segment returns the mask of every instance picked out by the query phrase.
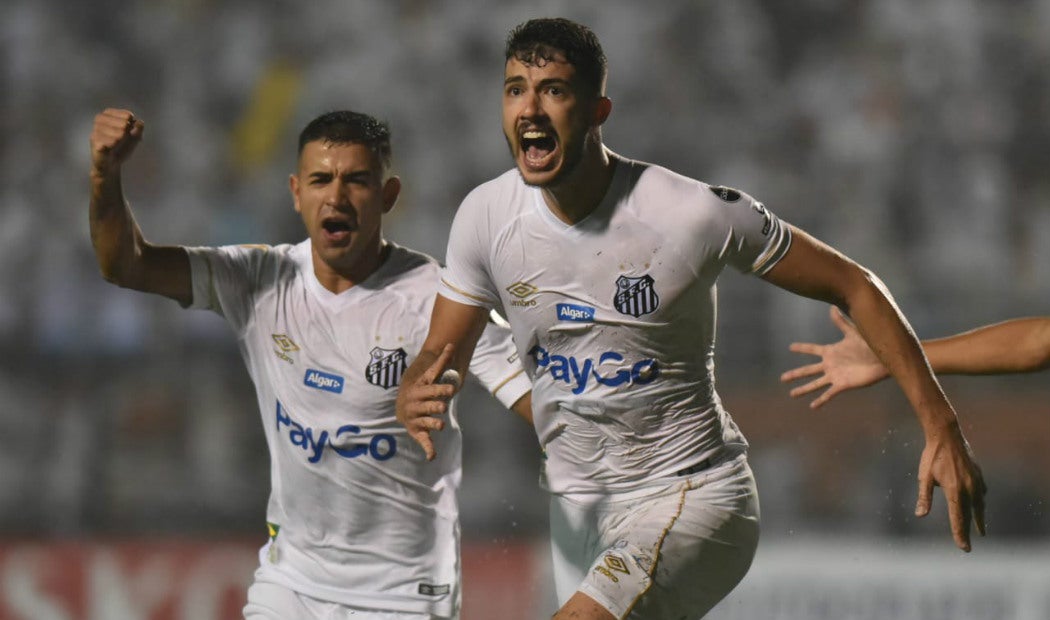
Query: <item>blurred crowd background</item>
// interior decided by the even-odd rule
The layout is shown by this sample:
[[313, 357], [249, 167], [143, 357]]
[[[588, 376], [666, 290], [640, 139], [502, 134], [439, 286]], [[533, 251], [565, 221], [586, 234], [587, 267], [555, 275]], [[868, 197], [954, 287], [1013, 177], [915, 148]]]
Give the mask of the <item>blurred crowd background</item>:
[[[504, 36], [530, 16], [563, 15], [590, 25], [602, 39], [610, 64], [608, 91], [615, 109], [603, 132], [610, 149], [710, 182], [744, 189], [780, 215], [879, 273], [921, 337], [933, 337], [1016, 316], [1050, 312], [1050, 0], [903, 0], [767, 0], [636, 2], [387, 1], [111, 0], [5, 0], [0, 7], [0, 536], [9, 539], [67, 540], [141, 536], [263, 536], [269, 464], [253, 392], [231, 334], [219, 317], [111, 286], [97, 272], [87, 228], [89, 134], [93, 116], [105, 106], [130, 108], [146, 122], [145, 139], [125, 169], [124, 186], [144, 233], [153, 242], [193, 245], [296, 242], [305, 236], [286, 189], [300, 127], [321, 112], [350, 107], [387, 119], [393, 130], [395, 167], [406, 188], [386, 227], [387, 238], [442, 258], [457, 202], [474, 186], [511, 166], [499, 125]], [[891, 383], [840, 397], [816, 412], [789, 398], [778, 374], [807, 359], [787, 352], [789, 342], [837, 340], [824, 305], [792, 296], [752, 278], [728, 271], [721, 279], [717, 369], [722, 398], [751, 441], [767, 541], [836, 533], [898, 546], [916, 538], [951, 545], [941, 496], [927, 521], [912, 518], [921, 434], [899, 390]], [[988, 521], [995, 542], [1050, 541], [1050, 383], [1045, 375], [943, 379], [990, 485]], [[464, 394], [465, 471], [462, 504], [465, 539], [500, 543], [543, 538], [547, 502], [536, 486], [538, 453], [531, 431], [473, 388]]]

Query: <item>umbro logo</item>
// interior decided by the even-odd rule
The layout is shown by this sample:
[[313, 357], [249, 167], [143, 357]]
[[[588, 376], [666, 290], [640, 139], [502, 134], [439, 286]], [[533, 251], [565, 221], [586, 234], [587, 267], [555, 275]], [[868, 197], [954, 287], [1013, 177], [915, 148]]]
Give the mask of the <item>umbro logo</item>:
[[299, 351], [300, 347], [288, 336], [284, 334], [270, 334], [277, 347], [273, 352], [281, 359], [289, 363], [294, 363], [292, 358], [287, 354]]
[[511, 300], [511, 306], [528, 307], [534, 306], [538, 303], [533, 299], [528, 298], [535, 294], [540, 290], [529, 282], [519, 281], [508, 286], [505, 290], [518, 299]]

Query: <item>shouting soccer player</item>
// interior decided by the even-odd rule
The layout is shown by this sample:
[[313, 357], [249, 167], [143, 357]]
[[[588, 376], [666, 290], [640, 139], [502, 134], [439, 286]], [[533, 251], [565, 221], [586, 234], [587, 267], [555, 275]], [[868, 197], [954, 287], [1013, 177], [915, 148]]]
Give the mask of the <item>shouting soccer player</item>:
[[[351, 617], [374, 620], [423, 620], [458, 617], [460, 600], [457, 490], [460, 480], [461, 435], [454, 417], [448, 419], [453, 431], [440, 440], [441, 455], [435, 468], [395, 418], [394, 401], [406, 367], [422, 345], [439, 278], [439, 266], [432, 258], [383, 240], [381, 218], [394, 207], [402, 184], [392, 173], [389, 128], [367, 115], [347, 111], [327, 113], [308, 123], [299, 137], [298, 171], [289, 177], [294, 209], [300, 214], [309, 237], [296, 245], [205, 247], [155, 246], [144, 239], [122, 194], [121, 168], [143, 136], [144, 123], [126, 110], [108, 109], [96, 116], [92, 136], [90, 227], [97, 258], [106, 279], [121, 286], [170, 297], [184, 306], [213, 310], [232, 326], [256, 390], [270, 455], [272, 488], [267, 511], [271, 539], [263, 548], [244, 612], [248, 620], [289, 620]], [[487, 322], [468, 369], [502, 402], [529, 420], [529, 384], [517, 360], [508, 330]]]
[[934, 484], [944, 488], [956, 545], [969, 551], [971, 519], [983, 533], [984, 483], [953, 410], [928, 366], [916, 338], [880, 281], [870, 272], [776, 216], [761, 203], [739, 191], [690, 179], [665, 168], [620, 156], [604, 146], [600, 132], [613, 107], [605, 95], [606, 61], [597, 37], [588, 28], [564, 19], [537, 19], [518, 26], [508, 37], [502, 93], [503, 128], [516, 168], [478, 187], [465, 198], [453, 222], [441, 285], [423, 350], [408, 370], [397, 403], [398, 418], [433, 458], [440, 450], [433, 433], [446, 426], [444, 401], [453, 389], [430, 384], [444, 366], [464, 369], [491, 308], [503, 309], [532, 382], [535, 429], [546, 455], [545, 480], [552, 497], [550, 531], [560, 618], [700, 618], [737, 584], [751, 565], [759, 534], [758, 496], [746, 455], [746, 441], [721, 403], [714, 387], [715, 281], [727, 265], [792, 292], [845, 307], [876, 354], [902, 386], [926, 434], [919, 468], [918, 515], [929, 512]]

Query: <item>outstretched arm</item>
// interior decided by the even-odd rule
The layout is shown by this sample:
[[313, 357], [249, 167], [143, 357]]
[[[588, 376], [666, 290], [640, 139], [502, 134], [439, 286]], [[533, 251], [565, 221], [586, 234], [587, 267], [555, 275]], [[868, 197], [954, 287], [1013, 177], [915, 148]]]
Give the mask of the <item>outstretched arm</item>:
[[940, 387], [914, 334], [882, 283], [876, 276], [826, 245], [797, 229], [793, 229], [793, 244], [783, 257], [763, 278], [787, 290], [842, 307], [853, 318], [859, 333], [882, 363], [899, 383], [921, 424], [927, 441], [919, 465], [919, 489], [915, 515], [924, 516], [930, 511], [933, 485], [941, 485], [947, 501], [953, 537], [959, 548], [970, 551], [970, 522], [975, 520], [979, 532], [984, 533], [984, 495], [986, 491], [980, 470], [962, 433], [955, 411]]
[[[922, 345], [935, 374], [1000, 374], [1032, 372], [1050, 368], [1050, 316], [1015, 319], [980, 327], [948, 337], [923, 341]], [[816, 376], [806, 384], [793, 388], [790, 392], [791, 397], [799, 397], [827, 387], [810, 405], [817, 409], [840, 392], [870, 385], [888, 376], [886, 368], [862, 338], [854, 325], [835, 307], [831, 307], [831, 319], [843, 334], [843, 339], [833, 344], [794, 343], [789, 347], [792, 351], [821, 357], [819, 362], [795, 368], [782, 374], [781, 379], [785, 382]]]
[[459, 386], [435, 383], [444, 371], [451, 368], [457, 371], [461, 377], [465, 375], [476, 344], [488, 320], [489, 309], [458, 303], [438, 294], [435, 301], [428, 335], [418, 356], [404, 374], [396, 403], [396, 415], [398, 420], [425, 450], [428, 461], [437, 456], [429, 432], [443, 430], [445, 422], [441, 416], [446, 413], [448, 402], [455, 394]]
[[950, 374], [993, 374], [1030, 372], [1050, 368], [1050, 316], [1015, 319], [984, 326], [948, 337], [924, 341], [923, 346], [935, 372]]
[[184, 248], [172, 246], [155, 246], [145, 240], [123, 195], [120, 169], [143, 137], [144, 123], [127, 110], [107, 109], [96, 115], [90, 141], [92, 165], [90, 174], [91, 192], [89, 217], [92, 242], [100, 268], [105, 279], [122, 287], [164, 295], [186, 305], [193, 301], [189, 261]]

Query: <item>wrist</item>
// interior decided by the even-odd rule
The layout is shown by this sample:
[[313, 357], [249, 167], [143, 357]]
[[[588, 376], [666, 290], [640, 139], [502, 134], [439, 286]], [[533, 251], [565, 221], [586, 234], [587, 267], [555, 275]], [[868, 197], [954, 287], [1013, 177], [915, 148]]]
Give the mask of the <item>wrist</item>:
[[119, 167], [107, 169], [102, 169], [93, 165], [88, 176], [93, 184], [103, 184], [116, 182], [120, 180], [120, 171]]

